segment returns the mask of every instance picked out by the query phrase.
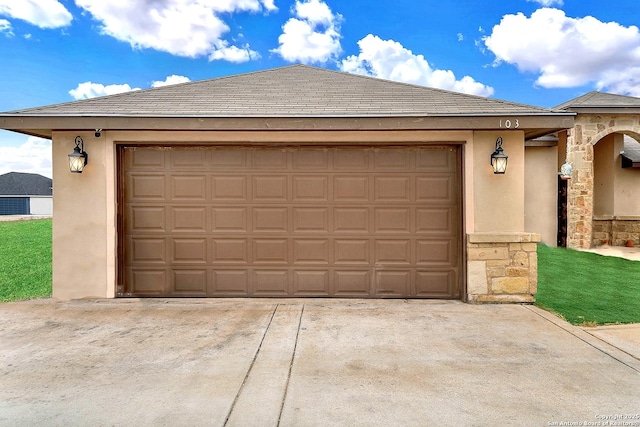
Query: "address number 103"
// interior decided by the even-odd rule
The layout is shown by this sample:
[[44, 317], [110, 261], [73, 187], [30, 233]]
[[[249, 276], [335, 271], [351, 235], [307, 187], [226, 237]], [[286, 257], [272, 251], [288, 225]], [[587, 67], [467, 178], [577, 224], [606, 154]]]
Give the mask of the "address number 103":
[[499, 124], [499, 128], [514, 129], [518, 129], [520, 125], [518, 117], [513, 119], [505, 119], [507, 120], [500, 119]]

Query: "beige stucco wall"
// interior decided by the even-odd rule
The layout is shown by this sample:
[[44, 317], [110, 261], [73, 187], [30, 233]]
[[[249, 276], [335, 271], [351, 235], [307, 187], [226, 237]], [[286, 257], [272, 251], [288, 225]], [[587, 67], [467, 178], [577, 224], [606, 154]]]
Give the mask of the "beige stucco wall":
[[[341, 132], [337, 131], [203, 132], [103, 131], [100, 137], [94, 137], [94, 130], [82, 132], [54, 132], [53, 137], [53, 179], [55, 184], [54, 221], [53, 297], [61, 299], [92, 297], [114, 298], [116, 294], [117, 264], [116, 145], [135, 142], [146, 143], [192, 143], [267, 144], [276, 142], [309, 144], [322, 143], [340, 144], [411, 143], [458, 143], [462, 145], [464, 209], [464, 231], [479, 240], [480, 257], [485, 257], [485, 249], [509, 243], [509, 250], [494, 249], [507, 258], [493, 261], [479, 261], [487, 271], [479, 273], [478, 265], [474, 264], [472, 285], [475, 292], [481, 289], [496, 295], [486, 301], [531, 301], [531, 292], [535, 293], [536, 257], [524, 251], [518, 242], [535, 242], [538, 237], [524, 234], [525, 228], [525, 163], [524, 134], [520, 131], [490, 132], [452, 131], [381, 131]], [[82, 174], [71, 174], [68, 169], [67, 155], [73, 150], [76, 135], [83, 137], [90, 161]], [[498, 136], [502, 136], [504, 151], [510, 157], [506, 175], [494, 175], [489, 161]], [[508, 268], [502, 270], [491, 267], [495, 263], [506, 263]], [[470, 300], [481, 301], [475, 293]]]
[[[524, 155], [524, 135], [522, 131], [488, 132], [474, 132], [473, 145], [473, 151], [474, 169], [473, 173], [474, 213], [475, 226], [472, 232], [520, 232], [525, 231], [524, 216], [524, 178], [525, 174]], [[508, 158], [507, 172], [503, 175], [495, 175], [489, 161], [495, 147], [496, 140], [500, 135], [503, 139], [503, 149]]]
[[614, 215], [618, 217], [635, 217], [636, 220], [640, 220], [640, 168], [622, 168], [620, 152], [624, 150], [624, 134], [614, 134], [613, 156], [615, 187]]
[[558, 156], [558, 147], [525, 147], [525, 230], [541, 234], [541, 241], [548, 246], [556, 246], [557, 242], [557, 182], [558, 178], [556, 166], [556, 160]]
[[[104, 137], [96, 138], [92, 132], [71, 133], [57, 132], [53, 135], [52, 153], [54, 190], [53, 217], [53, 297], [63, 299], [90, 297], [113, 297], [115, 281], [115, 233], [114, 166], [113, 148]], [[81, 136], [89, 156], [88, 166], [82, 174], [73, 174], [69, 172], [67, 155], [73, 151], [75, 136]]]

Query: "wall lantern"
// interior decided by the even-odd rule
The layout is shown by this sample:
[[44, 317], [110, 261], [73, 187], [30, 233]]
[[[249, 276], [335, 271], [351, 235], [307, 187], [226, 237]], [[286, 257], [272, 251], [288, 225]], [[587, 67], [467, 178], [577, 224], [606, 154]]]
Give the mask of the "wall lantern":
[[491, 164], [493, 168], [494, 174], [505, 174], [507, 165], [508, 156], [503, 153], [502, 142], [502, 137], [498, 137], [496, 141], [495, 147], [495, 151], [491, 154]]
[[82, 138], [78, 135], [75, 139], [75, 147], [72, 153], [68, 155], [70, 172], [75, 173], [82, 173], [84, 168], [88, 161], [88, 155], [84, 150], [84, 146]]

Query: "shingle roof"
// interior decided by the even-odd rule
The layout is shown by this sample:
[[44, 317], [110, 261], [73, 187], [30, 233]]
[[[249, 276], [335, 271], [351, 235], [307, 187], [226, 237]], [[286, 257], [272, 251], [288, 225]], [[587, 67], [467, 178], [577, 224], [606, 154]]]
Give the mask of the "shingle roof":
[[52, 196], [52, 179], [37, 174], [13, 172], [9, 172], [0, 176], [0, 195], [21, 196], [25, 196], [29, 195], [33, 196], [37, 195]]
[[634, 162], [640, 162], [640, 143], [636, 140], [629, 136], [625, 135], [624, 140], [623, 152], [625, 156]]
[[553, 110], [570, 110], [576, 108], [640, 108], [640, 98], [601, 92], [597, 91], [593, 91], [586, 94], [568, 101], [553, 108]]
[[505, 114], [550, 114], [551, 110], [510, 102], [345, 73], [301, 65], [295, 65], [275, 69], [156, 88], [85, 100], [8, 112], [7, 115], [169, 117], [334, 117], [451, 116]]

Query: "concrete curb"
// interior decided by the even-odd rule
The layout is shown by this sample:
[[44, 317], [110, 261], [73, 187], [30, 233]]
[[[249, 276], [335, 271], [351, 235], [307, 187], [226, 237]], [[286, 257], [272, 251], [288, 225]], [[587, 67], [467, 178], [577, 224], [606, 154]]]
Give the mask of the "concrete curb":
[[553, 324], [605, 354], [632, 369], [640, 374], [640, 355], [635, 355], [625, 351], [590, 333], [579, 327], [575, 326], [551, 313], [532, 305], [524, 305], [522, 306]]

